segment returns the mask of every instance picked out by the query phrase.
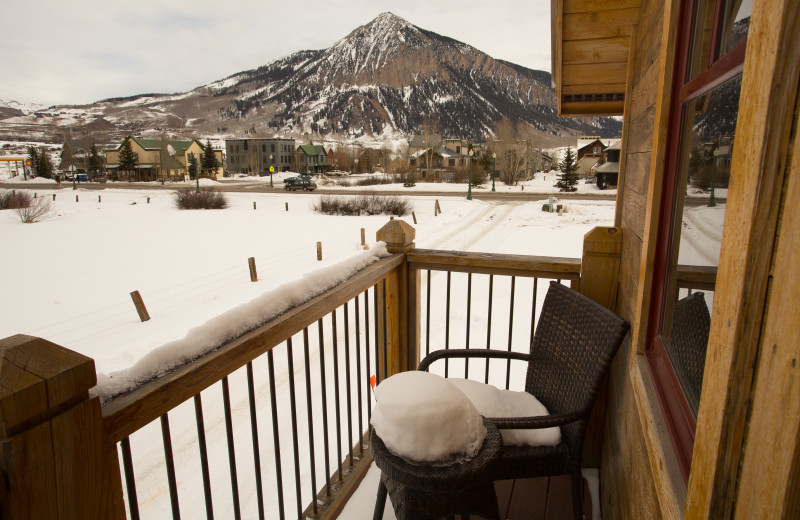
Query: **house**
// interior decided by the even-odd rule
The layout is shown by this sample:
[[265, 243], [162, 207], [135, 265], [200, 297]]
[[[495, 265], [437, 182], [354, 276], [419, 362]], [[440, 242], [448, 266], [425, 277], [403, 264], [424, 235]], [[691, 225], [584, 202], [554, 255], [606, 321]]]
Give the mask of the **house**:
[[330, 169], [332, 164], [327, 161], [328, 154], [322, 145], [299, 145], [295, 151], [294, 159], [296, 172], [314, 174], [324, 173]]
[[[187, 172], [187, 166], [191, 163], [190, 155], [196, 157], [198, 162], [205, 151], [206, 145], [197, 140], [145, 139], [128, 135], [117, 147], [106, 150], [106, 167], [112, 175], [119, 179], [142, 181], [169, 180], [183, 180]], [[136, 158], [136, 163], [133, 171], [127, 172], [120, 171], [119, 158], [119, 153], [125, 141], [129, 141], [133, 152]], [[223, 158], [221, 150], [214, 150], [218, 165], [217, 171], [211, 174], [211, 177], [221, 177], [223, 170]]]
[[602, 163], [598, 162], [592, 169], [592, 173], [596, 179], [596, 184], [599, 189], [614, 188], [617, 186], [619, 170], [620, 143], [616, 143], [606, 148], [604, 152], [604, 159]]
[[591, 138], [589, 139], [583, 139], [579, 140], [576, 150], [576, 156], [579, 161], [585, 158], [593, 158], [598, 159], [603, 156], [603, 152], [606, 146], [599, 138]]
[[[614, 115], [623, 117], [615, 224], [622, 236], [614, 309], [632, 323], [630, 338], [617, 356], [610, 375], [600, 467], [603, 515], [612, 518], [796, 518], [800, 512], [797, 475], [800, 470], [800, 398], [795, 360], [800, 357], [798, 315], [800, 289], [792, 243], [800, 238], [800, 196], [795, 137], [800, 129], [796, 117], [800, 44], [796, 36], [800, 4], [791, 1], [755, 0], [751, 3], [723, 0], [640, 0], [628, 2], [551, 1], [553, 74], [560, 115]], [[710, 319], [693, 368], [682, 357], [677, 306], [686, 299], [687, 272], [714, 274], [702, 290]], [[719, 258], [692, 259], [689, 242], [681, 240], [686, 215], [722, 238]], [[686, 198], [687, 186], [723, 161], [730, 161], [730, 183], [724, 205], [710, 194]], [[702, 153], [705, 143], [727, 143], [717, 155]], [[715, 218], [696, 220], [701, 210], [717, 212]]]
[[295, 148], [295, 140], [286, 138], [250, 138], [246, 139], [226, 139], [225, 144], [226, 148], [227, 170], [228, 174], [240, 173], [268, 175], [272, 166], [276, 172], [288, 171], [292, 168], [293, 156]]

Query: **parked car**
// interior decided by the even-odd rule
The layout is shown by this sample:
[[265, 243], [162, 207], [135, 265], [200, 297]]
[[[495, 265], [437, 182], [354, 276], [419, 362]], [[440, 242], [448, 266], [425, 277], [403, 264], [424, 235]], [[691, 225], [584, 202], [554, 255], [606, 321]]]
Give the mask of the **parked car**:
[[312, 191], [318, 187], [310, 178], [296, 177], [292, 177], [288, 178], [284, 181], [284, 187], [286, 191], [294, 191], [300, 189], [307, 191]]

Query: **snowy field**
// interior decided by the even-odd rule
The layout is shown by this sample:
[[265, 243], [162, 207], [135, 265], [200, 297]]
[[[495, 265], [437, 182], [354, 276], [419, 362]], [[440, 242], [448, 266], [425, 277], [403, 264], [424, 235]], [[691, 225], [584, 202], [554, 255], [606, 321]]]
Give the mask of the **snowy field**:
[[[374, 235], [389, 217], [335, 217], [318, 215], [309, 208], [321, 194], [228, 193], [229, 209], [212, 211], [178, 211], [170, 191], [112, 189], [101, 191], [57, 189], [48, 183], [31, 184], [38, 196], [51, 199], [53, 214], [37, 224], [21, 224], [13, 211], [0, 211], [0, 231], [6, 253], [0, 258], [5, 296], [0, 303], [0, 338], [20, 333], [39, 336], [94, 358], [101, 381], [107, 374], [141, 374], [142, 359], [158, 351], [158, 364], [179, 361], [183, 353], [177, 348], [220, 317], [244, 308], [246, 316], [269, 300], [294, 290], [313, 291], [319, 277], [329, 282], [381, 252]], [[434, 217], [435, 197], [408, 195], [417, 217], [416, 247], [580, 258], [584, 234], [596, 226], [613, 225], [614, 201], [567, 201], [568, 211], [561, 216], [540, 211], [547, 195], [534, 202], [491, 202], [444, 196], [438, 197], [443, 213]], [[162, 518], [170, 514], [160, 430], [157, 421], [131, 436], [141, 517]], [[203, 516], [202, 490], [193, 405], [189, 401], [170, 413], [182, 514], [191, 518]], [[232, 505], [219, 383], [202, 392], [216, 517], [227, 518]], [[253, 475], [253, 454], [250, 440], [246, 375], [242, 369], [230, 376], [242, 514], [246, 519], [257, 516]], [[276, 518], [274, 455], [269, 411], [265, 406], [258, 414], [267, 518]], [[513, 334], [526, 346], [532, 303], [529, 296], [517, 298]], [[453, 275], [453, 322], [465, 321], [466, 278]], [[723, 207], [696, 209], [710, 214], [696, 220], [696, 257], [710, 256], [700, 221], [722, 215]], [[287, 394], [286, 349], [275, 349], [278, 395]], [[292, 456], [285, 454], [282, 462], [289, 518], [293, 516]], [[440, 344], [444, 333], [442, 303], [432, 302], [431, 337]], [[491, 341], [504, 346], [509, 339], [503, 324], [510, 311], [499, 307]], [[140, 290], [152, 320], [140, 323], [128, 293]], [[473, 336], [485, 340], [487, 323], [473, 310]], [[476, 281], [471, 297], [483, 307], [488, 298], [485, 283]], [[292, 445], [289, 420], [280, 422], [282, 450]], [[497, 302], [508, 302], [509, 286], [497, 280], [494, 292]], [[363, 494], [367, 510], [376, 488], [372, 471]], [[308, 470], [303, 470], [302, 507], [311, 500]], [[264, 378], [256, 384], [256, 400], [262, 404], [269, 399]], [[247, 258], [255, 257], [259, 281], [250, 282]], [[305, 431], [303, 396], [298, 396], [299, 431]], [[441, 293], [446, 276], [435, 274], [430, 282]], [[521, 279], [517, 284], [518, 295], [529, 295], [532, 287]], [[342, 518], [365, 518], [365, 511], [349, 509]], [[365, 228], [370, 250], [360, 248], [360, 228]], [[266, 374], [265, 360], [255, 360], [255, 374]], [[319, 363], [318, 345], [312, 341], [311, 364]], [[325, 473], [317, 459], [317, 490]], [[322, 242], [323, 261], [316, 261], [316, 242]], [[289, 404], [279, 404], [279, 417], [287, 418]], [[321, 428], [317, 425], [314, 445], [321, 446]], [[295, 373], [302, 374], [303, 359], [296, 359]], [[312, 393], [320, 392], [319, 376], [315, 376]], [[461, 347], [465, 339], [452, 340], [451, 348]], [[470, 365], [470, 373], [483, 367]], [[308, 465], [306, 453], [301, 465]]]

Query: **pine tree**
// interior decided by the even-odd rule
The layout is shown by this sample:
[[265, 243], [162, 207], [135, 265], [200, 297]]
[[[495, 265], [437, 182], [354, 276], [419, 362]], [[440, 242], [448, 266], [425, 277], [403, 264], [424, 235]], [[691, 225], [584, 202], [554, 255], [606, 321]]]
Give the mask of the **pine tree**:
[[53, 171], [53, 167], [51, 162], [47, 155], [46, 151], [42, 148], [38, 155], [36, 166], [37, 176], [49, 178], [52, 176]]
[[207, 175], [213, 174], [219, 165], [215, 154], [211, 144], [210, 140], [208, 140], [204, 150], [204, 152], [201, 156], [201, 167], [203, 171], [207, 172]]
[[560, 191], [565, 192], [572, 192], [577, 191], [577, 186], [579, 181], [578, 176], [578, 166], [575, 160], [575, 157], [570, 148], [568, 148], [563, 160], [559, 164], [559, 169], [562, 172], [556, 184]]
[[188, 167], [190, 179], [194, 179], [198, 172], [199, 165], [197, 158], [194, 153], [188, 153], [188, 163], [189, 161]]
[[130, 138], [126, 138], [120, 148], [118, 156], [119, 169], [126, 172], [130, 172], [134, 170], [137, 162], [137, 156], [132, 150]]
[[94, 142], [91, 147], [89, 152], [88, 163], [88, 167], [89, 171], [96, 174], [100, 170], [102, 166], [102, 159], [97, 148]]

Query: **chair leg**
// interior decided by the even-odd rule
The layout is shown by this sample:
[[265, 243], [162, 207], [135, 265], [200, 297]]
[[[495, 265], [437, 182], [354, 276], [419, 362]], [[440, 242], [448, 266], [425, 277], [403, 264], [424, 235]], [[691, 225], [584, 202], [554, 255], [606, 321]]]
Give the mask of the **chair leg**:
[[387, 495], [387, 489], [382, 480], [379, 481], [379, 485], [375, 508], [373, 518], [373, 520], [382, 520], [385, 508], [386, 501]]
[[582, 493], [583, 485], [580, 469], [578, 469], [577, 472], [573, 472], [572, 477], [572, 494], [574, 518], [577, 520], [581, 520], [584, 518], [582, 504]]

